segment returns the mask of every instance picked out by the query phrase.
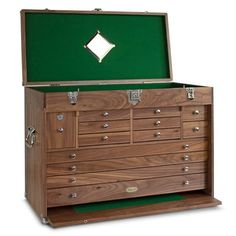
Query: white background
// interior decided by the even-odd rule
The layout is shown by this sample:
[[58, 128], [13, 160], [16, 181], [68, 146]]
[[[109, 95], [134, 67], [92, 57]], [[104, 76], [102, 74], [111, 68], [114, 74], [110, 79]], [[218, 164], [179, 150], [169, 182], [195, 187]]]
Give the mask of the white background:
[[[221, 234], [236, 235], [235, 222], [236, 200], [236, 157], [235, 153], [236, 143], [236, 119], [235, 115], [236, 87], [236, 18], [234, 1], [226, 0], [142, 0], [109, 0], [56, 0], [41, 1], [27, 0], [1, 0], [0, 7], [0, 76], [1, 84], [0, 97], [1, 109], [0, 118], [1, 156], [0, 179], [1, 183], [0, 202], [0, 235], [22, 234], [27, 235], [97, 235], [192, 235]], [[217, 208], [197, 210], [114, 221], [55, 229], [42, 225], [24, 199], [24, 113], [23, 92], [21, 72], [20, 23], [20, 9], [25, 8], [48, 9], [71, 9], [90, 10], [99, 7], [105, 10], [140, 11], [169, 12], [169, 21], [174, 81], [200, 84], [214, 86], [215, 90], [215, 196], [223, 201], [223, 205]]]

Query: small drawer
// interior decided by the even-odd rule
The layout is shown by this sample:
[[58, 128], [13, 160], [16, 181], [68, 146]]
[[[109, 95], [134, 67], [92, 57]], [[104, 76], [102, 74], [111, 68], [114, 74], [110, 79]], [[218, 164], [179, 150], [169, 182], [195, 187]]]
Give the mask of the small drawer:
[[180, 128], [174, 128], [170, 129], [164, 129], [139, 131], [134, 131], [133, 134], [133, 138], [134, 142], [139, 142], [152, 141], [163, 140], [180, 139]]
[[95, 133], [112, 132], [129, 131], [130, 129], [130, 120], [120, 120], [118, 121], [102, 121], [88, 122], [84, 122], [79, 124], [79, 134]]
[[183, 116], [182, 116], [184, 121], [188, 121], [203, 120], [207, 120], [208, 118], [208, 107], [206, 106], [185, 106], [182, 108], [182, 112]]
[[77, 150], [70, 150], [72, 151], [68, 151], [52, 152], [48, 153], [47, 158], [47, 163], [49, 164], [53, 163], [70, 162], [78, 161], [79, 159], [79, 151]]
[[205, 172], [200, 174], [184, 175], [150, 179], [130, 181], [125, 181], [113, 183], [98, 184], [81, 186], [75, 187], [59, 188], [51, 189], [47, 190], [47, 203], [48, 207], [53, 207], [58, 206], [78, 204], [111, 200], [130, 198], [135, 197], [152, 195], [159, 194], [163, 194], [177, 192], [181, 192], [204, 189], [206, 188], [206, 176]]
[[206, 121], [196, 121], [194, 122], [184, 122], [183, 125], [183, 137], [186, 138], [206, 137], [208, 136], [208, 122]]
[[116, 144], [129, 143], [130, 141], [130, 132], [118, 132], [116, 133], [111, 133], [87, 134], [79, 135], [79, 146], [83, 146], [100, 145]]
[[95, 121], [99, 121], [116, 120], [120, 120], [129, 119], [130, 117], [130, 110], [126, 109], [120, 109], [118, 110], [110, 110], [92, 111], [83, 111], [79, 113], [79, 120], [80, 122]]
[[136, 118], [140, 118], [157, 117], [167, 117], [180, 116], [180, 107], [153, 107], [153, 108], [135, 109], [133, 111], [133, 117]]
[[163, 118], [139, 119], [135, 119], [133, 122], [133, 129], [136, 130], [145, 130], [152, 129], [169, 128], [180, 127], [180, 117], [165, 117], [167, 118]]

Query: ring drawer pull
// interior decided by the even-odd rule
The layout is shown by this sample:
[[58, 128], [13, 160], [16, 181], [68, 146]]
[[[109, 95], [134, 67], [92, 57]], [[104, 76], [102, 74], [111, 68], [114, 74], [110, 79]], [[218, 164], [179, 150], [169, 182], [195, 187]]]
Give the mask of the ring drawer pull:
[[77, 193], [73, 192], [75, 193], [72, 193], [68, 196], [71, 198], [77, 198], [78, 197]]
[[76, 183], [76, 178], [74, 177], [73, 176], [70, 180], [71, 183]]
[[161, 113], [161, 110], [159, 109], [157, 109], [153, 112], [156, 114]]
[[184, 146], [183, 144], [183, 148], [186, 150], [190, 149], [189, 148], [189, 144], [185, 144]]
[[155, 126], [159, 126], [161, 124], [161, 120], [160, 122], [159, 120], [154, 123]]
[[104, 128], [108, 128], [109, 126], [109, 124], [105, 123], [105, 125], [104, 123], [102, 127]]
[[105, 117], [109, 116], [109, 113], [108, 112], [104, 112], [102, 115]]
[[69, 169], [69, 170], [74, 171], [78, 170], [77, 169], [77, 166], [73, 165], [74, 166], [70, 166]]
[[127, 187], [126, 190], [127, 193], [133, 193], [138, 191], [138, 187]]
[[156, 137], [160, 137], [161, 133], [162, 132], [158, 132], [153, 135]]
[[183, 168], [184, 173], [185, 172], [188, 172], [189, 170], [189, 166], [188, 168], [187, 166]]
[[60, 133], [63, 133], [64, 132], [64, 128], [61, 127], [56, 130]]
[[69, 155], [70, 159], [75, 159], [76, 157], [76, 153], [73, 153]]
[[184, 155], [183, 158], [184, 161], [188, 161], [189, 160], [189, 156], [188, 155]]
[[101, 140], [105, 141], [109, 139], [109, 137], [107, 136], [105, 136], [101, 138], [103, 139]]
[[195, 132], [197, 132], [201, 129], [198, 127], [194, 127], [193, 130]]
[[189, 185], [190, 183], [191, 182], [187, 180], [182, 183], [185, 185]]
[[200, 111], [199, 110], [195, 110], [194, 112], [193, 110], [193, 115], [199, 115], [200, 113]]

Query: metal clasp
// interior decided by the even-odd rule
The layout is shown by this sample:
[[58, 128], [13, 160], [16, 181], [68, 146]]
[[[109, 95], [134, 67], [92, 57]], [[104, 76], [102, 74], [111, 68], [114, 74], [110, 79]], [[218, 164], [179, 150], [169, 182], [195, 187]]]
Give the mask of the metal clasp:
[[133, 106], [134, 105], [138, 104], [141, 100], [141, 96], [142, 90], [128, 90], [128, 96], [129, 104], [130, 102]]
[[78, 91], [68, 92], [68, 98], [71, 105], [75, 105], [77, 103], [79, 94], [79, 89]]
[[36, 135], [36, 131], [34, 127], [28, 127], [27, 129], [26, 140], [25, 138], [26, 144], [26, 145], [28, 148], [32, 148], [32, 147], [35, 142]]
[[195, 96], [194, 93], [194, 88], [190, 87], [188, 88], [186, 88], [187, 98], [187, 99], [192, 100], [193, 100]]

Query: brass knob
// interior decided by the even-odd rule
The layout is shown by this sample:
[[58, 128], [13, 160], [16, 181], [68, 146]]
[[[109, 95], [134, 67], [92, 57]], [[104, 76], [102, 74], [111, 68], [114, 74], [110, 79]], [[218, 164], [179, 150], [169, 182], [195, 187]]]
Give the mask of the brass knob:
[[154, 112], [154, 113], [158, 114], [156, 113], [161, 113], [161, 110], [160, 109], [156, 109]]
[[188, 172], [189, 170], [189, 166], [188, 168], [187, 166], [183, 168], [184, 173], [185, 172]]
[[188, 155], [184, 155], [183, 158], [184, 161], [188, 161], [189, 160], [189, 156]]
[[159, 137], [161, 134], [162, 133], [158, 132], [154, 134], [155, 137]]
[[108, 128], [109, 126], [109, 124], [105, 123], [105, 125], [104, 123], [102, 127], [104, 128]]
[[75, 159], [76, 157], [76, 153], [73, 153], [69, 155], [70, 159]]
[[159, 120], [154, 123], [155, 126], [159, 126], [161, 124], [161, 120], [160, 122]]
[[68, 196], [71, 198], [77, 198], [77, 196], [78, 198], [77, 193], [73, 192], [75, 193], [72, 193]]
[[185, 185], [189, 185], [190, 183], [191, 182], [187, 180], [182, 183]]
[[108, 112], [104, 112], [103, 115], [105, 117], [106, 117], [110, 114]]
[[71, 183], [76, 183], [76, 178], [74, 177], [73, 176], [70, 180]]
[[107, 136], [105, 136], [101, 138], [103, 139], [101, 140], [105, 141], [109, 139], [109, 137]]
[[193, 130], [195, 132], [197, 132], [201, 129], [198, 127], [194, 127]]
[[69, 169], [69, 170], [74, 171], [78, 170], [77, 169], [77, 166], [73, 165], [74, 166], [70, 166]]
[[60, 133], [63, 133], [64, 132], [64, 128], [61, 127], [56, 130]]
[[200, 111], [199, 110], [195, 110], [194, 112], [193, 110], [193, 115], [199, 115], [200, 113]]
[[187, 144], [183, 145], [183, 148], [186, 150], [190, 149], [189, 148], [189, 146], [190, 145]]

